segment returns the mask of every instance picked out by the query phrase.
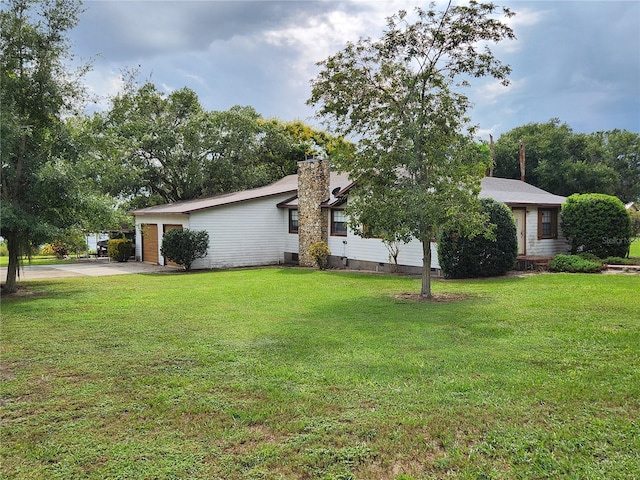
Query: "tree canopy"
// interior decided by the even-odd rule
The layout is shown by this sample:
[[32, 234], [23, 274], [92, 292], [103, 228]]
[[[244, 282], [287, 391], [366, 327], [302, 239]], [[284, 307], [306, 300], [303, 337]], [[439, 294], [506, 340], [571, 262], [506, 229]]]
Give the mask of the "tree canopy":
[[91, 218], [97, 218], [108, 214], [103, 197], [95, 193], [79, 176], [74, 164], [80, 154], [72, 133], [63, 119], [82, 104], [84, 92], [79, 80], [89, 67], [85, 66], [76, 71], [70, 71], [66, 62], [71, 59], [66, 33], [77, 24], [81, 4], [74, 0], [60, 0], [56, 2], [34, 2], [26, 0], [10, 0], [4, 3], [0, 16], [1, 132], [2, 181], [1, 234], [7, 241], [9, 260], [5, 291], [15, 292], [18, 268], [23, 254], [30, 254], [31, 248], [51, 239], [63, 229], [87, 225]]
[[415, 19], [404, 10], [388, 19], [387, 30], [380, 40], [365, 39], [349, 44], [341, 51], [320, 62], [321, 72], [312, 82], [312, 93], [308, 103], [318, 108], [317, 113], [336, 134], [358, 139], [355, 155], [338, 157], [333, 162], [340, 170], [348, 172], [357, 185], [347, 207], [353, 225], [367, 225], [384, 232], [388, 240], [417, 238], [424, 246], [422, 296], [431, 298], [430, 275], [430, 242], [441, 227], [461, 222], [470, 230], [483, 228], [478, 199], [481, 179], [490, 161], [488, 149], [479, 147], [473, 140], [474, 129], [469, 123], [467, 113], [471, 107], [467, 97], [456, 90], [473, 77], [491, 76], [507, 85], [510, 68], [498, 61], [488, 44], [515, 37], [513, 32], [498, 16], [510, 17], [513, 13], [489, 3], [471, 2], [467, 5], [448, 6], [443, 11], [416, 9]]
[[624, 202], [637, 201], [640, 197], [640, 135], [629, 131], [617, 130], [598, 132], [587, 134], [573, 132], [572, 128], [558, 119], [552, 119], [545, 123], [533, 123], [515, 128], [501, 135], [495, 143], [495, 176], [509, 178], [520, 178], [520, 169], [518, 160], [519, 142], [523, 142], [525, 146], [526, 168], [526, 181], [555, 194], [567, 196], [576, 193], [600, 193], [617, 196]]
[[97, 113], [85, 121], [86, 141], [91, 144], [92, 155], [88, 158], [87, 169], [97, 173], [104, 191], [119, 197], [133, 207], [138, 207], [190, 199], [261, 186], [296, 172], [297, 162], [312, 154], [332, 155], [334, 151], [346, 148], [346, 143], [323, 132], [317, 131], [299, 121], [286, 123], [275, 119], [265, 119], [250, 106], [235, 106], [225, 111], [206, 111], [201, 105], [196, 93], [187, 87], [168, 93], [161, 92], [152, 82], [138, 87], [130, 84], [113, 99], [110, 110]]

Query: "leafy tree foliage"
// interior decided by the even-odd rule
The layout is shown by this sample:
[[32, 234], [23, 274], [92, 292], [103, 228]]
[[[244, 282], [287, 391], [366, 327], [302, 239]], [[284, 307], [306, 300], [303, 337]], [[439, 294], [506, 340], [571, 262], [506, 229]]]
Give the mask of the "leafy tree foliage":
[[510, 68], [499, 61], [486, 45], [481, 51], [479, 45], [514, 37], [512, 30], [494, 15], [501, 13], [507, 17], [512, 15], [508, 9], [499, 10], [494, 4], [471, 2], [467, 5], [449, 6], [443, 11], [416, 9], [414, 22], [404, 10], [388, 19], [387, 29], [381, 40], [361, 39], [320, 63], [321, 72], [312, 83], [312, 94], [308, 103], [319, 108], [318, 113], [339, 136], [352, 136], [359, 139], [355, 155], [338, 157], [332, 161], [340, 170], [347, 171], [357, 183], [347, 209], [353, 223], [378, 227], [390, 241], [417, 238], [424, 247], [422, 296], [431, 298], [430, 275], [430, 243], [439, 227], [462, 221], [469, 230], [482, 228], [482, 219], [477, 216], [480, 181], [489, 161], [488, 150], [479, 148], [474, 143], [466, 115], [470, 107], [467, 97], [453, 90], [472, 77], [491, 76], [506, 84]]
[[94, 194], [78, 175], [73, 165], [79, 154], [72, 136], [62, 117], [72, 111], [85, 98], [79, 80], [88, 67], [83, 67], [74, 72], [68, 71], [65, 61], [71, 57], [66, 33], [75, 26], [80, 12], [80, 3], [74, 0], [61, 0], [54, 2], [19, 0], [8, 0], [2, 4], [0, 15], [0, 72], [2, 85], [0, 103], [2, 121], [0, 127], [2, 167], [2, 222], [0, 234], [7, 240], [9, 259], [5, 291], [15, 292], [20, 259], [36, 245], [40, 245], [56, 236], [62, 229], [86, 224], [93, 215], [100, 216], [105, 209], [102, 197]]
[[84, 123], [85, 141], [91, 144], [93, 153], [88, 159], [87, 170], [97, 172], [104, 191], [128, 202], [131, 208], [190, 199], [261, 186], [296, 172], [297, 162], [304, 159], [306, 155], [320, 153], [330, 156], [334, 150], [344, 148], [345, 143], [322, 132], [318, 132], [300, 122], [284, 123], [274, 119], [266, 120], [251, 107], [236, 106], [226, 111], [204, 111], [195, 92], [186, 87], [168, 94], [161, 92], [150, 82], [137, 88], [131, 80], [122, 92], [113, 99], [109, 112], [98, 113]]
[[517, 254], [517, 232], [512, 212], [506, 205], [491, 199], [481, 199], [482, 209], [487, 215], [495, 235], [485, 235], [465, 236], [455, 229], [446, 229], [441, 233], [438, 244], [438, 257], [445, 276], [449, 278], [464, 278], [500, 276], [505, 274], [514, 267]]
[[602, 193], [617, 196], [625, 202], [640, 199], [640, 135], [628, 131], [618, 130], [588, 134], [577, 134], [565, 123], [561, 123], [559, 119], [552, 119], [545, 123], [534, 123], [515, 128], [501, 135], [495, 145], [495, 176], [507, 178], [520, 178], [519, 155], [519, 141], [524, 142], [526, 157], [526, 181], [553, 193], [566, 196], [576, 193]]
[[174, 229], [166, 232], [163, 236], [161, 248], [161, 254], [170, 260], [182, 266], [185, 270], [190, 271], [192, 265], [195, 260], [200, 258], [204, 258], [207, 254], [209, 243], [209, 234], [205, 231], [196, 231], [188, 229]]
[[583, 252], [596, 255], [600, 258], [605, 258], [610, 256], [625, 257], [628, 252], [632, 231], [630, 215], [626, 210], [624, 205], [617, 197], [601, 194], [575, 194], [568, 197], [561, 210], [561, 221], [563, 233], [569, 241], [572, 254]]

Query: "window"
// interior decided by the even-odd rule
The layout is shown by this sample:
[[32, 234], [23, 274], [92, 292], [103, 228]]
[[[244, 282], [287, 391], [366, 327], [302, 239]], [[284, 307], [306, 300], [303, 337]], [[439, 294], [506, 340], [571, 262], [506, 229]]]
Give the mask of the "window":
[[298, 225], [299, 213], [297, 209], [290, 209], [289, 212], [289, 233], [293, 234], [297, 234], [298, 232]]
[[346, 216], [343, 210], [331, 210], [331, 235], [336, 236], [346, 236], [347, 234]]
[[538, 239], [556, 239], [558, 235], [558, 209], [550, 209], [540, 208], [538, 211]]

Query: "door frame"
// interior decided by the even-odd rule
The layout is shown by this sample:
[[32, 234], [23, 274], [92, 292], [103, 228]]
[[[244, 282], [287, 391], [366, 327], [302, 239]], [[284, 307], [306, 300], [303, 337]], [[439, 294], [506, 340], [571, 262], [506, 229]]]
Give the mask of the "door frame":
[[[527, 211], [526, 207], [512, 207], [512, 213], [516, 222], [516, 233], [518, 245], [518, 255], [526, 255], [526, 227]], [[518, 229], [518, 225], [517, 216], [520, 215], [521, 221], [521, 227], [522, 228]]]

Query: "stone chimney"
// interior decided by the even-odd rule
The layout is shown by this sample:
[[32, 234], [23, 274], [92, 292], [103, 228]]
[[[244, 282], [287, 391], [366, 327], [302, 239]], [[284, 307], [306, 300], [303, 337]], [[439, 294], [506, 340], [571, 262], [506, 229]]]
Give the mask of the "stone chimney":
[[321, 204], [330, 198], [330, 166], [327, 160], [312, 158], [298, 163], [298, 228], [299, 250], [299, 266], [315, 266], [315, 260], [308, 254], [309, 248], [314, 242], [321, 241], [328, 242], [328, 211], [321, 208]]

